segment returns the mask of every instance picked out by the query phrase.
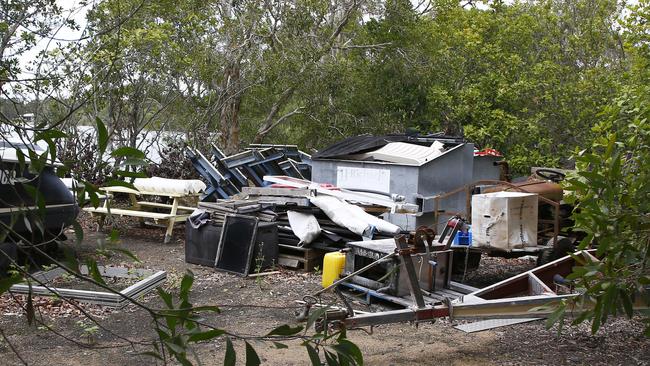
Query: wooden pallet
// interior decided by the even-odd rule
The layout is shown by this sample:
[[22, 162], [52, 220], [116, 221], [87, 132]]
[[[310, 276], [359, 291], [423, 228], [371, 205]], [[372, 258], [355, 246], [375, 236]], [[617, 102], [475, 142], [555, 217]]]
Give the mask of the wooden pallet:
[[300, 270], [306, 272], [311, 272], [317, 267], [322, 270], [323, 257], [325, 253], [325, 251], [319, 249], [299, 247], [283, 244], [279, 244], [279, 251], [278, 264], [282, 266]]

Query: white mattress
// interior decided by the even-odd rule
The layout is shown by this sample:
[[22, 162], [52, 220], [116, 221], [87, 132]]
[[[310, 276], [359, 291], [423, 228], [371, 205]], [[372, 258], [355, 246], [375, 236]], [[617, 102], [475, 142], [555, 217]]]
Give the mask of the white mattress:
[[147, 192], [160, 193], [183, 194], [194, 194], [199, 193], [206, 189], [206, 185], [200, 180], [189, 180], [169, 179], [157, 177], [153, 177], [151, 178], [136, 178], [133, 184], [138, 190]]

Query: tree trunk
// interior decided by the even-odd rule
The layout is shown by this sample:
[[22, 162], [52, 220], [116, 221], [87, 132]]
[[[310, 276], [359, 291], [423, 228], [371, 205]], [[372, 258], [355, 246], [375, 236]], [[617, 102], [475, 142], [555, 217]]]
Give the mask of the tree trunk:
[[239, 148], [240, 131], [240, 127], [238, 118], [241, 101], [239, 90], [240, 85], [240, 66], [238, 62], [233, 62], [226, 67], [222, 88], [223, 92], [223, 98], [224, 102], [221, 109], [220, 116], [220, 146], [226, 154], [230, 155], [237, 152]]

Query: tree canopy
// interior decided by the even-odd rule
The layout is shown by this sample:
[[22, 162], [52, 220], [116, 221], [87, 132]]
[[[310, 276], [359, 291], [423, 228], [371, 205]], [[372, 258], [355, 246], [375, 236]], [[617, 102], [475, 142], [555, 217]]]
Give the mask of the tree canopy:
[[[643, 83], [644, 79], [631, 80], [631, 69], [643, 69], [642, 54], [648, 37], [641, 18], [647, 19], [647, 1], [641, 1], [632, 7], [616, 0], [462, 2], [438, 0], [417, 4], [405, 0], [285, 1], [248, 0], [234, 3], [211, 0], [196, 2], [105, 0], [90, 7], [84, 42], [50, 51], [48, 57], [59, 64], [49, 70], [70, 70], [55, 87], [74, 90], [66, 96], [83, 94], [87, 102], [68, 119], [69, 123], [93, 125], [97, 116], [106, 122], [115, 143], [136, 146], [136, 136], [144, 130], [166, 129], [187, 133], [191, 142], [199, 146], [216, 141], [229, 153], [250, 142], [296, 143], [305, 149], [316, 149], [351, 134], [401, 132], [409, 128], [425, 132], [440, 131], [460, 135], [482, 147], [493, 147], [503, 152], [516, 172], [524, 173], [531, 165], [564, 166], [575, 147], [588, 145], [595, 136], [592, 127], [602, 119], [601, 113], [629, 82]], [[13, 23], [7, 21], [4, 36], [14, 53], [3, 55], [3, 72], [10, 84], [19, 75], [17, 57], [35, 42], [23, 32], [11, 32]], [[74, 105], [64, 97], [52, 102], [41, 118], [62, 113], [60, 104]], [[37, 22], [42, 28], [51, 23]]]

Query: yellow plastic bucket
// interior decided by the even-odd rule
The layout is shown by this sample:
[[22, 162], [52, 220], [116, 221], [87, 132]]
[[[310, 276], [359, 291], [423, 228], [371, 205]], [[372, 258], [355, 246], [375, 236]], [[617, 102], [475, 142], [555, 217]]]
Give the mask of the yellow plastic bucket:
[[341, 252], [331, 252], [325, 254], [323, 261], [322, 284], [323, 288], [324, 288], [330, 285], [339, 278], [339, 275], [343, 272], [345, 264], [345, 254]]

